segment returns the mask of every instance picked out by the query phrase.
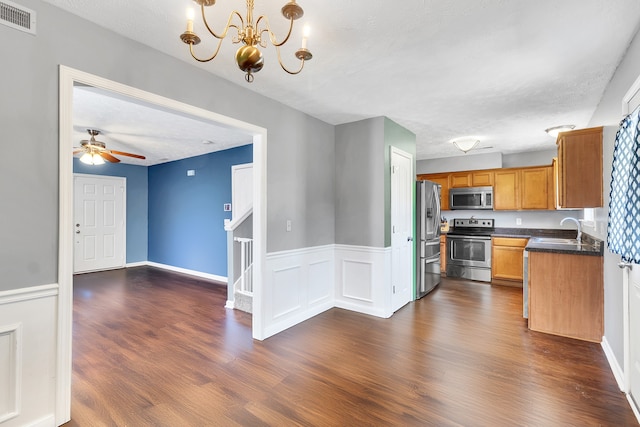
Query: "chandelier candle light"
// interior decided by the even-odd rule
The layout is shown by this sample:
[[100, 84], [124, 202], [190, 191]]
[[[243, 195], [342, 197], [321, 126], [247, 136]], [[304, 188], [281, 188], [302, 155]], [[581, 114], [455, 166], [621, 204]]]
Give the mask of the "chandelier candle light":
[[[253, 17], [254, 5], [254, 0], [246, 0], [247, 11], [245, 19], [237, 10], [232, 11], [228, 18], [226, 26], [222, 33], [218, 34], [212, 30], [207, 21], [205, 13], [205, 7], [215, 5], [216, 0], [194, 0], [201, 8], [203, 22], [210, 34], [219, 41], [213, 54], [207, 58], [200, 58], [195, 55], [193, 46], [199, 44], [201, 39], [193, 30], [194, 9], [187, 10], [187, 30], [179, 36], [183, 42], [189, 45], [191, 56], [199, 62], [209, 62], [216, 57], [220, 49], [222, 41], [227, 35], [230, 28], [236, 28], [237, 36], [233, 37], [232, 43], [236, 44], [242, 42], [243, 46], [236, 51], [236, 63], [241, 70], [246, 73], [245, 80], [250, 83], [255, 79], [253, 73], [260, 71], [264, 65], [263, 56], [257, 46], [267, 48], [267, 41], [262, 37], [266, 34], [272, 45], [276, 48], [278, 60], [283, 70], [290, 74], [297, 74], [304, 68], [304, 63], [312, 58], [312, 53], [306, 48], [309, 34], [309, 27], [305, 25], [301, 48], [294, 53], [300, 63], [298, 70], [290, 70], [283, 64], [280, 49], [289, 39], [292, 33], [294, 20], [301, 18], [304, 12], [295, 0], [291, 0], [282, 7], [281, 11], [283, 16], [290, 21], [288, 33], [282, 41], [278, 41], [269, 24], [268, 19], [265, 15], [259, 16], [255, 22]], [[235, 17], [239, 22], [233, 23]]]

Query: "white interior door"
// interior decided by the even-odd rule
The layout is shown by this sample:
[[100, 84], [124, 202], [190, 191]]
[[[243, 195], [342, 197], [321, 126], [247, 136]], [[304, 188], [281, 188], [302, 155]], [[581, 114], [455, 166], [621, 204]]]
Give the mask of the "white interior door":
[[392, 227], [391, 234], [392, 256], [392, 308], [394, 312], [412, 300], [413, 244], [413, 223], [412, 219], [413, 205], [413, 195], [412, 191], [414, 182], [413, 173], [413, 159], [411, 155], [394, 147], [391, 147], [391, 223]]
[[630, 356], [630, 378], [630, 393], [636, 404], [640, 408], [640, 265], [634, 264], [630, 272], [629, 289], [629, 316], [630, 326], [629, 330], [630, 340], [629, 346]]
[[103, 176], [74, 174], [74, 273], [120, 268], [125, 267], [126, 226], [125, 222], [126, 216], [126, 178]]

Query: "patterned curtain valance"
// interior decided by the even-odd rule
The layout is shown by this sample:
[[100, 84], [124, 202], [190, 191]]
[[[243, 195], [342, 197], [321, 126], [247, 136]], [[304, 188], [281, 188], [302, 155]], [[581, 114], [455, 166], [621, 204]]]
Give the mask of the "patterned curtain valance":
[[640, 132], [638, 128], [640, 124], [640, 106], [622, 121], [616, 136], [613, 156], [612, 175], [610, 190], [609, 215], [609, 220], [607, 241], [609, 250], [613, 253], [621, 255], [622, 259], [627, 262], [640, 263]]

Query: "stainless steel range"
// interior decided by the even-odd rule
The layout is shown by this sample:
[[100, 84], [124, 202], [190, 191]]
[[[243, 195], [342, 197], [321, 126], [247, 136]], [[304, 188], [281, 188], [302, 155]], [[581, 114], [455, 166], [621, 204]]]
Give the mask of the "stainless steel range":
[[472, 217], [468, 219], [454, 219], [453, 227], [447, 234], [447, 263], [446, 268], [447, 276], [487, 282], [491, 282], [491, 235], [495, 229], [494, 219], [476, 219]]

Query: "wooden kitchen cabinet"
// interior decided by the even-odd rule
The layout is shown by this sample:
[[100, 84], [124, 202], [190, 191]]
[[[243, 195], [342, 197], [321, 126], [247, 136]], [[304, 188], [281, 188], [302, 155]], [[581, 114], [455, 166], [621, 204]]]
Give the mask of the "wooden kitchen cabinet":
[[471, 174], [471, 186], [475, 187], [482, 186], [493, 186], [494, 182], [494, 170], [481, 170], [479, 171], [473, 171]]
[[538, 167], [516, 168], [503, 169], [494, 172], [494, 210], [546, 210], [555, 208], [554, 183], [553, 166], [542, 166]]
[[555, 195], [554, 172], [553, 166], [538, 166], [540, 167], [512, 168], [468, 171], [447, 173], [421, 174], [417, 175], [417, 180], [427, 180], [441, 184], [441, 210], [449, 210], [449, 188], [492, 186], [494, 190], [494, 210], [522, 210], [555, 209]]
[[504, 169], [494, 172], [494, 210], [517, 210], [519, 205], [519, 169]]
[[467, 171], [463, 172], [455, 172], [449, 174], [449, 180], [450, 188], [459, 188], [470, 187], [472, 183], [472, 173]]
[[527, 238], [494, 237], [492, 240], [492, 260], [491, 264], [492, 270], [492, 281], [496, 280], [500, 281], [505, 280], [522, 286], [523, 276], [523, 253], [528, 241]]
[[442, 275], [446, 275], [446, 266], [447, 254], [446, 239], [446, 235], [441, 235], [440, 238], [440, 253], [441, 269], [441, 273]]
[[546, 166], [544, 167], [527, 168], [521, 170], [520, 179], [520, 187], [521, 198], [520, 209], [526, 210], [545, 209], [555, 209], [555, 198], [553, 194], [554, 189], [553, 180], [553, 166]]
[[604, 288], [603, 283], [603, 256], [592, 256], [529, 251], [529, 327], [532, 330], [600, 343], [603, 335]]
[[423, 174], [417, 175], [417, 180], [428, 180], [436, 183], [441, 185], [441, 210], [449, 210], [449, 173], [439, 173], [435, 174]]
[[602, 157], [602, 127], [598, 127], [559, 133], [557, 141], [558, 153], [558, 181], [557, 186], [559, 208], [590, 208], [603, 206]]

